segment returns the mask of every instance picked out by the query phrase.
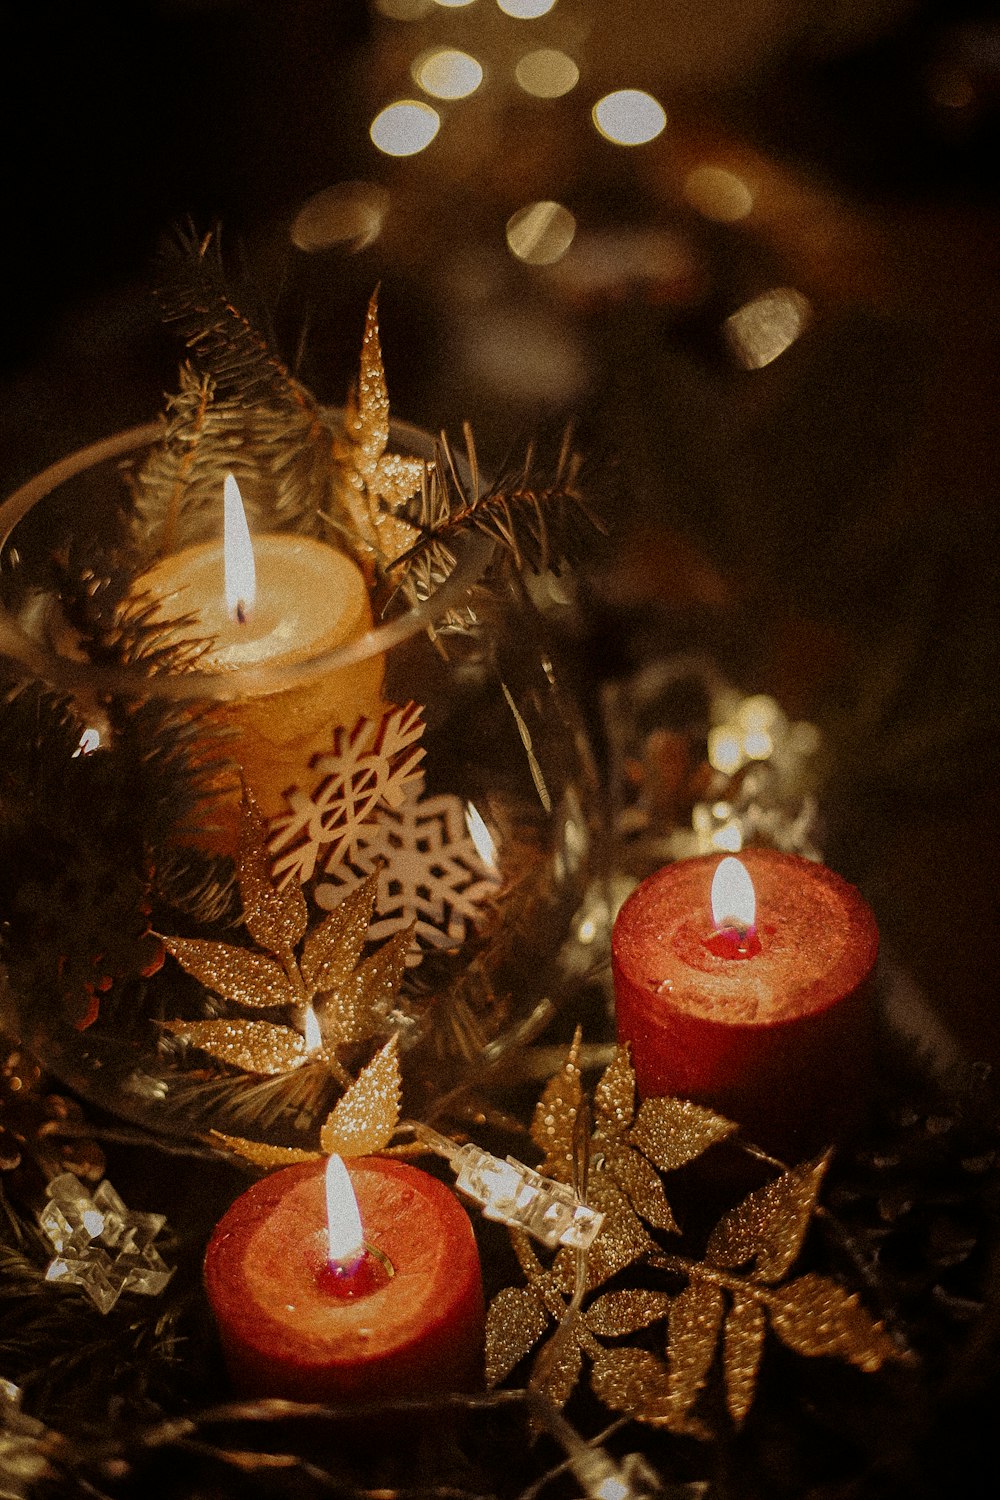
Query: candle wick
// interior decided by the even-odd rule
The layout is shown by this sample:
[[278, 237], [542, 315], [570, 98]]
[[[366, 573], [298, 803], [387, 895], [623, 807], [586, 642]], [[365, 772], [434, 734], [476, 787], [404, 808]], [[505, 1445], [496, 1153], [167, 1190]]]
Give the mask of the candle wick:
[[238, 623], [242, 626], [246, 624], [247, 615], [244, 602], [242, 599], [237, 602], [236, 609], [236, 616]]

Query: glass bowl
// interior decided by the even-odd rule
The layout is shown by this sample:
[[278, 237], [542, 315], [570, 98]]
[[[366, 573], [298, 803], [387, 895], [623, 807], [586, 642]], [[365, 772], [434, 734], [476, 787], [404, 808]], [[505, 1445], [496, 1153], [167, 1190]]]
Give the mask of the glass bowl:
[[[156, 673], [82, 657], [52, 588], [39, 585], [47, 555], [82, 533], [95, 535], [131, 508], [128, 471], [164, 433], [154, 422], [92, 444], [37, 475], [0, 506], [0, 647], [9, 679], [49, 693], [86, 732], [68, 755], [87, 754], [107, 723], [109, 703], [175, 704], [182, 717], [193, 706], [231, 707], [274, 692], [281, 702], [310, 701], [337, 673], [382, 679], [366, 726], [333, 715], [301, 766], [288, 771], [283, 804], [264, 806], [275, 881], [301, 879], [315, 924], [369, 873], [379, 871], [370, 938], [380, 943], [416, 920], [399, 1001], [376, 1016], [372, 1032], [339, 1056], [351, 1076], [390, 1034], [399, 1036], [407, 1107], [431, 1118], [442, 1099], [541, 1030], [596, 957], [605, 934], [600, 797], [585, 725], [561, 675], [541, 617], [514, 566], [499, 566], [495, 541], [475, 531], [456, 542], [450, 573], [419, 601], [397, 592], [380, 602], [377, 619], [353, 639], [275, 666]], [[60, 977], [79, 954], [24, 952], [46, 906], [62, 897], [42, 884], [31, 901], [33, 928], [18, 910], [6, 919], [1, 1022], [65, 1085], [112, 1112], [158, 1131], [196, 1137], [209, 1128], [294, 1144], [310, 1138], [341, 1087], [317, 1054], [279, 1075], [257, 1075], [212, 1059], [183, 1036], [183, 1023], [232, 1018], [234, 1005], [166, 960], [158, 972], [111, 974], [84, 1016], [67, 1010]], [[364, 803], [359, 838], [336, 837], [345, 799], [330, 798], [330, 785], [354, 787], [362, 751], [377, 758], [380, 732], [425, 752], [416, 772], [393, 778], [388, 753], [379, 764], [387, 794]], [[188, 923], [163, 933], [250, 945], [234, 903], [222, 928]], [[395, 422], [390, 436], [395, 451], [430, 460], [435, 448], [428, 434]], [[224, 841], [194, 838], [198, 857], [229, 873]], [[60, 820], [60, 808], [39, 807], [39, 839]], [[20, 809], [21, 827], [33, 838], [32, 812]], [[153, 924], [171, 921], [153, 897]], [[90, 892], [90, 904], [102, 922], [101, 892]]]

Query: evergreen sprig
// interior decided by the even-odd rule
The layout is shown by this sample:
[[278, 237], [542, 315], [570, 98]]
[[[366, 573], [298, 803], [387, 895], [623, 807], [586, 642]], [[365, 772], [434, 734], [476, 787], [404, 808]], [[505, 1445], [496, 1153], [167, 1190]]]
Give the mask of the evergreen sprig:
[[172, 250], [161, 258], [161, 280], [155, 294], [165, 321], [175, 326], [191, 352], [191, 362], [182, 368], [180, 391], [169, 404], [163, 444], [155, 447], [132, 481], [140, 527], [136, 530], [161, 550], [217, 532], [221, 500], [220, 475], [229, 470], [237, 476], [252, 515], [265, 525], [315, 534], [321, 527], [320, 513], [336, 510], [337, 479], [332, 427], [315, 397], [296, 380], [227, 281], [217, 233], [198, 237], [192, 231], [180, 233]]
[[553, 471], [549, 476], [537, 476], [535, 446], [530, 444], [522, 463], [481, 494], [479, 468], [471, 428], [464, 426], [468, 480], [464, 477], [454, 450], [445, 433], [439, 437], [433, 466], [421, 497], [420, 538], [394, 564], [409, 575], [441, 581], [454, 567], [453, 545], [469, 532], [479, 532], [493, 539], [512, 556], [515, 565], [539, 573], [550, 570], [557, 573], [574, 561], [593, 532], [605, 533], [606, 528], [584, 499], [580, 484], [583, 461], [573, 448], [571, 431], [565, 432]]

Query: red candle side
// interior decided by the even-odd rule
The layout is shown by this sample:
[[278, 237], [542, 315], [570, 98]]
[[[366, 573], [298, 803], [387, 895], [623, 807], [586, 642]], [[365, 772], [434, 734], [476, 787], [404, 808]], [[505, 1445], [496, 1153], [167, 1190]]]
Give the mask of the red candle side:
[[374, 1289], [352, 1297], [333, 1296], [328, 1289], [324, 1160], [292, 1166], [260, 1180], [236, 1200], [218, 1224], [205, 1254], [204, 1279], [233, 1387], [242, 1394], [315, 1402], [360, 1402], [473, 1386], [481, 1370], [484, 1312], [479, 1258], [470, 1219], [451, 1191], [432, 1176], [393, 1159], [363, 1158], [348, 1163], [367, 1242], [390, 1261], [394, 1274]]
[[803, 1153], [826, 1143], [857, 1120], [869, 1090], [871, 1059], [871, 989], [879, 939], [873, 913], [857, 890], [824, 866], [773, 850], [752, 848], [739, 853], [757, 891], [757, 950], [748, 956], [727, 956], [726, 944], [715, 942], [710, 903], [711, 880], [721, 857], [712, 855], [677, 862], [655, 873], [634, 890], [619, 912], [611, 939], [618, 1039], [629, 1044], [641, 1095], [675, 1095], [708, 1105], [738, 1121], [750, 1137], [779, 1154]]

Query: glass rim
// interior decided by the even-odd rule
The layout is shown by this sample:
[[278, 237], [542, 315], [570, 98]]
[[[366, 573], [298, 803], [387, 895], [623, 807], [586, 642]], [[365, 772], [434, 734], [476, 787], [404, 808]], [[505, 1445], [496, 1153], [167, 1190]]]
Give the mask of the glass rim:
[[[58, 689], [114, 693], [128, 692], [147, 697], [223, 700], [283, 690], [388, 653], [399, 644], [434, 626], [460, 604], [493, 555], [495, 542], [483, 533], [468, 533], [452, 545], [457, 561], [446, 579], [428, 596], [392, 619], [373, 626], [355, 639], [297, 662], [282, 665], [151, 674], [138, 667], [103, 666], [65, 656], [25, 630], [20, 620], [0, 601], [0, 651]], [[6, 547], [18, 523], [59, 486], [101, 464], [151, 446], [165, 434], [161, 419], [119, 431], [78, 449], [40, 471], [0, 502], [0, 552]], [[389, 433], [395, 446], [427, 461], [433, 456], [434, 440], [429, 432], [409, 423], [392, 420]]]

